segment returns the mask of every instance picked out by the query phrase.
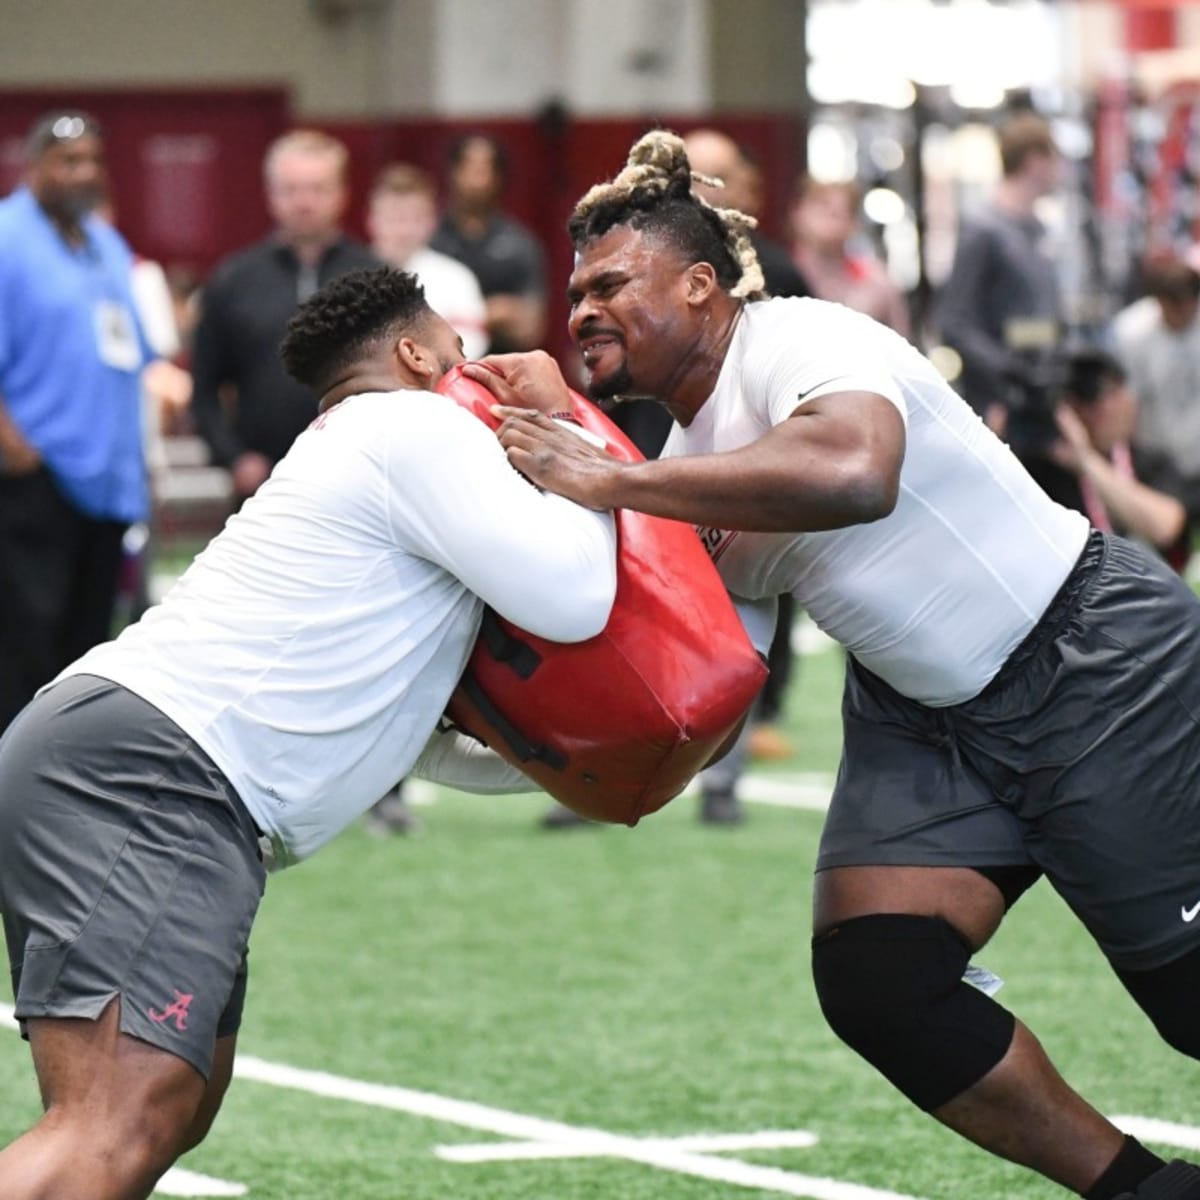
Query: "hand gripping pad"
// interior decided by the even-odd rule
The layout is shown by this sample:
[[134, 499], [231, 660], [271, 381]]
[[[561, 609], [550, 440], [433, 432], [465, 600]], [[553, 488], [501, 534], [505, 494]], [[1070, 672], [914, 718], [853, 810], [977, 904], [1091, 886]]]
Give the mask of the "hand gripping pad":
[[[486, 743], [570, 809], [589, 819], [632, 825], [677, 795], [732, 731], [755, 698], [767, 674], [762, 661], [749, 642], [718, 574], [691, 525], [622, 509], [616, 513], [618, 548], [616, 600], [604, 632], [580, 644], [557, 644], [526, 633], [489, 610], [465, 674], [446, 711], [452, 722]], [[609, 453], [627, 461], [641, 461], [641, 453], [599, 409], [572, 392], [572, 413], [584, 428], [605, 439]], [[495, 429], [492, 394], [454, 368], [436, 388]]]

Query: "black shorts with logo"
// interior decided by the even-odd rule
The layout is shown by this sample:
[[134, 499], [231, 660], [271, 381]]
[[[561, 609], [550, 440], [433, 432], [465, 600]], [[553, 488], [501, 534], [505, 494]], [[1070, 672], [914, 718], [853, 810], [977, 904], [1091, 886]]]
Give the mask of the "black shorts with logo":
[[821, 845], [817, 869], [854, 865], [986, 866], [1031, 865], [1043, 872], [1117, 966], [1133, 971], [1152, 970], [1200, 945], [1200, 601], [1157, 557], [1122, 539], [1093, 532], [1076, 566], [1037, 625], [980, 695], [960, 705], [935, 709], [906, 698], [850, 658], [845, 688], [843, 757]]
[[0, 900], [18, 1018], [95, 1018], [118, 996], [122, 1031], [179, 1056], [208, 1078], [216, 1039], [237, 1032], [244, 1000], [248, 938], [265, 884], [257, 831], [227, 779], [191, 739], [161, 712], [129, 691], [101, 678], [80, 675], [66, 678], [36, 697], [0, 739]]

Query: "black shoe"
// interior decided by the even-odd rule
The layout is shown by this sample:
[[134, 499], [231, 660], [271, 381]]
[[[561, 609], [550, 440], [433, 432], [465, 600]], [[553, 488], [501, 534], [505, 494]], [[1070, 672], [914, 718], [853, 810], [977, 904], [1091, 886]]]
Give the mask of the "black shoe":
[[1144, 1180], [1135, 1193], [1127, 1193], [1117, 1199], [1124, 1200], [1127, 1195], [1129, 1200], [1200, 1200], [1200, 1166], [1183, 1160], [1173, 1160]]
[[401, 789], [397, 787], [385, 794], [365, 815], [363, 819], [366, 831], [373, 836], [384, 837], [414, 833], [420, 824], [405, 799]]
[[560, 803], [556, 802], [543, 815], [540, 820], [540, 825], [546, 829], [555, 830], [585, 826], [590, 826], [595, 824]]
[[702, 793], [700, 818], [703, 823], [724, 826], [734, 826], [743, 823], [745, 819], [744, 809], [733, 791], [713, 791]]

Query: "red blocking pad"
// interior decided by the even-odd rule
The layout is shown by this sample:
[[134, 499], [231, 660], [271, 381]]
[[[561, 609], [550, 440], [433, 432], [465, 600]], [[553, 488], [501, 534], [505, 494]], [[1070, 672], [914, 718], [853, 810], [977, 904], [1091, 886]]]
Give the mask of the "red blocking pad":
[[[464, 676], [447, 707], [449, 720], [496, 750], [563, 804], [591, 820], [632, 825], [676, 796], [739, 724], [765, 680], [766, 668], [750, 643], [720, 579], [692, 526], [680, 522], [620, 509], [616, 514], [618, 549], [616, 601], [603, 633], [585, 642], [567, 645], [535, 637], [489, 611]], [[598, 408], [572, 391], [572, 415], [583, 428], [604, 439], [608, 452], [625, 461], [642, 461], [642, 454]], [[446, 374], [436, 389], [496, 429], [493, 394], [455, 369]]]

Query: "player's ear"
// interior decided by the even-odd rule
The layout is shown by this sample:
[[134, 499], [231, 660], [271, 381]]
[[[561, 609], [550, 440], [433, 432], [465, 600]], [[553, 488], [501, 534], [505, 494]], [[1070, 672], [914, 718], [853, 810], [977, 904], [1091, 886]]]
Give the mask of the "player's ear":
[[438, 359], [429, 348], [411, 337], [401, 337], [395, 345], [395, 353], [400, 364], [408, 373], [422, 380], [432, 380], [439, 369]]
[[718, 285], [715, 272], [711, 264], [704, 262], [697, 262], [688, 267], [686, 278], [687, 286], [687, 299], [690, 304], [701, 304], [707, 301]]

